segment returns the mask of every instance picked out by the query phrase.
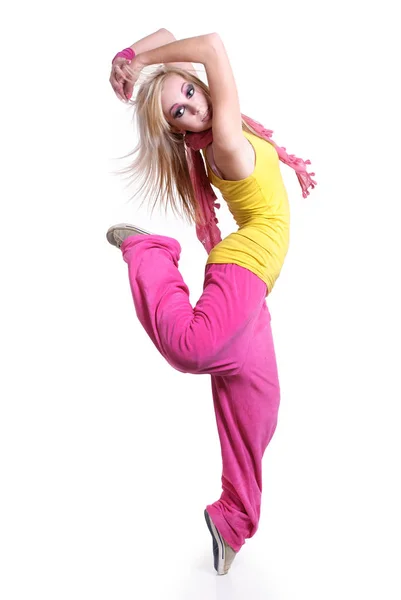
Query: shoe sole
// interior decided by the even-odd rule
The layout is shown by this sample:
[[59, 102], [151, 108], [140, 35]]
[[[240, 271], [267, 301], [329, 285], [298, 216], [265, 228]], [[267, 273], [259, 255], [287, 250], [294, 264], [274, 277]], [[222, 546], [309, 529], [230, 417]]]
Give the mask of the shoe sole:
[[206, 509], [204, 512], [205, 520], [213, 540], [214, 567], [218, 574], [219, 575], [225, 575], [224, 566], [225, 568], [225, 547], [224, 542], [220, 534], [213, 523]]
[[134, 235], [135, 233], [147, 235], [152, 235], [151, 233], [138, 227], [130, 225], [123, 223], [115, 225], [114, 225], [107, 230], [106, 236], [109, 243], [113, 245], [116, 245], [113, 233], [116, 229], [123, 229], [131, 231], [132, 231]]

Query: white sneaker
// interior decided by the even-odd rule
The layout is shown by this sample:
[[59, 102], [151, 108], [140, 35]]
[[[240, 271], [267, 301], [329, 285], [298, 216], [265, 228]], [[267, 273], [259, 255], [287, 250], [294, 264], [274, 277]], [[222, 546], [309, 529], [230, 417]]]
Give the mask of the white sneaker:
[[205, 509], [204, 514], [207, 525], [212, 536], [213, 542], [214, 567], [218, 575], [223, 575], [227, 574], [237, 553], [226, 543], [215, 526], [208, 512]]
[[118, 248], [120, 248], [123, 242], [127, 237], [135, 235], [151, 235], [151, 233], [130, 224], [121, 223], [113, 226], [109, 228], [106, 235], [108, 242]]

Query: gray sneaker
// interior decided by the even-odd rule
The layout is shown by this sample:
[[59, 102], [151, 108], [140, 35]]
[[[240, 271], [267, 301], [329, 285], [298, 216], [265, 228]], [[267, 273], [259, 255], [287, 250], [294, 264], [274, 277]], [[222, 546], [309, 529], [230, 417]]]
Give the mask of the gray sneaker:
[[218, 531], [206, 509], [204, 512], [205, 519], [209, 530], [212, 536], [213, 542], [214, 567], [218, 575], [223, 575], [227, 574], [237, 553], [227, 544]]
[[120, 248], [123, 242], [127, 237], [135, 235], [151, 235], [151, 233], [129, 224], [122, 223], [113, 226], [109, 228], [106, 235], [108, 242], [118, 248]]

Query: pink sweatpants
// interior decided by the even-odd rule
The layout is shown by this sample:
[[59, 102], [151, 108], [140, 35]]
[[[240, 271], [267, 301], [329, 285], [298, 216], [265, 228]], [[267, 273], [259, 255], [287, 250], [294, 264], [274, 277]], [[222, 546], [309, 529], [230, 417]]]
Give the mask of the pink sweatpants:
[[206, 508], [215, 525], [228, 544], [236, 551], [257, 531], [260, 515], [262, 484], [262, 457], [276, 427], [280, 396], [279, 383], [268, 309], [266, 305], [266, 284], [251, 271], [235, 264], [211, 264], [206, 266], [203, 294], [193, 309], [189, 301], [189, 291], [178, 269], [181, 247], [175, 239], [158, 235], [129, 236], [120, 247], [128, 266], [130, 283], [137, 316], [156, 347], [172, 367], [184, 373], [210, 374], [216, 419], [221, 446], [223, 469], [221, 498]]

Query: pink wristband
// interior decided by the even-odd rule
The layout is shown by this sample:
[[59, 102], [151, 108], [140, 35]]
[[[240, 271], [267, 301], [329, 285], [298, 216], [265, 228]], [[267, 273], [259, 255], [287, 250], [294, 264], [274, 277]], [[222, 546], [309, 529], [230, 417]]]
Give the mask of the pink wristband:
[[129, 47], [117, 53], [113, 59], [112, 62], [113, 63], [116, 58], [121, 56], [129, 60], [131, 60], [135, 57], [135, 53], [133, 49]]

